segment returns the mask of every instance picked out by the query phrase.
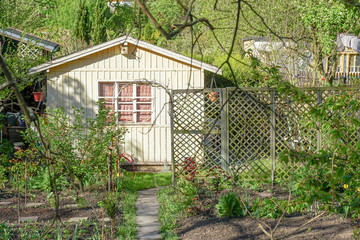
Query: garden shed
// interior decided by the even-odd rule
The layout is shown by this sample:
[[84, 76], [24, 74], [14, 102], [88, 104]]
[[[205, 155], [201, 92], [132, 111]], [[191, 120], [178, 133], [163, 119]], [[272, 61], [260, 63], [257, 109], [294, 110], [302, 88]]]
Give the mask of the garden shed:
[[[87, 118], [93, 118], [97, 112], [97, 101], [104, 100], [118, 116], [119, 125], [126, 127], [128, 131], [125, 137], [124, 152], [133, 155], [137, 166], [156, 167], [161, 167], [166, 163], [171, 164], [171, 123], [169, 103], [170, 98], [167, 92], [171, 90], [188, 89], [203, 89], [205, 85], [205, 72], [216, 73], [222, 72], [216, 67], [191, 58], [127, 36], [119, 38], [73, 53], [32, 68], [28, 71], [32, 74], [45, 71], [47, 76], [46, 93], [45, 102], [50, 109], [63, 107], [67, 113], [71, 114], [73, 105], [84, 108]], [[154, 84], [140, 84], [139, 81], [149, 81]]]

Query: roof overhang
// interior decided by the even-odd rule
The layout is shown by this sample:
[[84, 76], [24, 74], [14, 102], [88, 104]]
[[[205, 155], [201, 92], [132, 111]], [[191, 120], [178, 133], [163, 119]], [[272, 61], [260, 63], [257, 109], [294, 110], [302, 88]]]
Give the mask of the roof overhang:
[[6, 28], [5, 30], [1, 29], [0, 30], [0, 35], [19, 41], [36, 45], [37, 46], [51, 52], [55, 51], [60, 45], [54, 42], [53, 42], [46, 40], [40, 38], [29, 34], [27, 34], [19, 30], [11, 28]]
[[191, 58], [171, 51], [154, 45], [137, 39], [132, 38], [128, 36], [125, 36], [109, 41], [103, 43], [83, 50], [78, 51], [73, 53], [50, 61], [32, 68], [29, 71], [29, 75], [44, 71], [75, 60], [82, 58], [101, 51], [115, 46], [124, 44], [125, 43], [129, 43], [134, 45], [165, 56], [190, 65], [195, 67], [219, 74], [222, 74], [222, 70], [214, 66]]

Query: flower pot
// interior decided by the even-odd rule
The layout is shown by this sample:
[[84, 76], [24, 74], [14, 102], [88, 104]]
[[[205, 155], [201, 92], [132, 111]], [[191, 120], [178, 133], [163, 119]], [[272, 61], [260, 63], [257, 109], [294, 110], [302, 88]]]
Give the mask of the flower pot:
[[33, 92], [34, 96], [34, 100], [37, 102], [43, 101], [43, 97], [44, 93], [42, 92]]

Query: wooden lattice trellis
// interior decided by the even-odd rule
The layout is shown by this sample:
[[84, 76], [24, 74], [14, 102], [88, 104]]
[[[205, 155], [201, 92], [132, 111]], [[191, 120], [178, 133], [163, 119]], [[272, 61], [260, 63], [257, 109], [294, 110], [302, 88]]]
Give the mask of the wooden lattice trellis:
[[[316, 129], [310, 129], [303, 126], [311, 119], [308, 113], [310, 106], [306, 104], [295, 104], [291, 97], [277, 93], [274, 89], [262, 88], [249, 88], [241, 89], [227, 88], [225, 89], [181, 90], [173, 90], [173, 160], [175, 176], [185, 176], [191, 174], [196, 170], [198, 174], [206, 174], [207, 170], [215, 166], [220, 166], [225, 170], [231, 168], [241, 174], [244, 180], [275, 180], [275, 178], [287, 178], [290, 174], [290, 166], [276, 161], [279, 153], [289, 147], [293, 149], [305, 150], [309, 152], [315, 152], [326, 147], [326, 136]], [[329, 88], [303, 88], [302, 90], [314, 106], [323, 102], [328, 96], [350, 90], [360, 99], [360, 87]], [[351, 141], [357, 141], [360, 133], [356, 132], [347, 138]], [[295, 168], [302, 167], [296, 164]]]
[[41, 50], [40, 50], [36, 47], [34, 45], [23, 43], [22, 42], [18, 50], [18, 53], [21, 58], [25, 58], [34, 59], [38, 58], [41, 54]]

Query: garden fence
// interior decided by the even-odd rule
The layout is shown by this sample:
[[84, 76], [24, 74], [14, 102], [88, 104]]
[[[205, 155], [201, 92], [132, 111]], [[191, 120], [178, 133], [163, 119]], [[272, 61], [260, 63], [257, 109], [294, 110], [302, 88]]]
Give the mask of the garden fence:
[[[318, 151], [326, 146], [326, 140], [320, 130], [319, 126], [312, 129], [304, 126], [309, 119], [309, 104], [298, 104], [293, 101], [291, 96], [280, 94], [274, 89], [266, 88], [225, 88], [223, 89], [183, 90], [176, 90], [172, 91], [173, 99], [173, 115], [172, 130], [173, 156], [173, 169], [175, 177], [190, 175], [195, 173], [204, 175], [208, 174], [208, 170], [218, 166], [225, 170], [237, 171], [244, 180], [274, 180], [280, 177], [288, 177], [291, 171], [289, 165], [278, 163], [278, 154], [287, 148], [311, 151]], [[301, 88], [305, 95], [310, 98], [313, 105], [320, 104], [324, 99], [333, 94], [338, 94], [345, 90], [360, 94], [360, 87], [323, 87], [321, 88]], [[349, 136], [349, 141], [357, 141], [358, 135]]]

